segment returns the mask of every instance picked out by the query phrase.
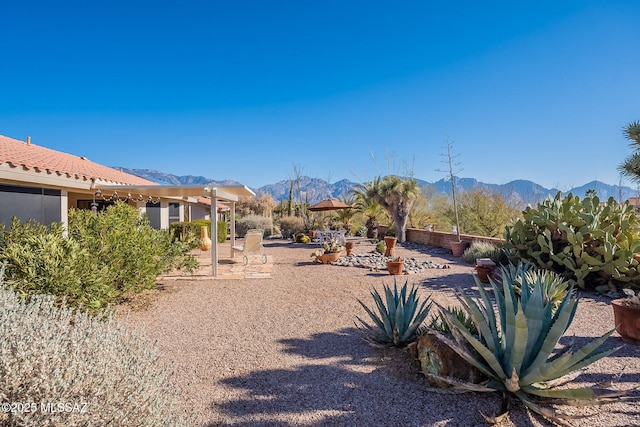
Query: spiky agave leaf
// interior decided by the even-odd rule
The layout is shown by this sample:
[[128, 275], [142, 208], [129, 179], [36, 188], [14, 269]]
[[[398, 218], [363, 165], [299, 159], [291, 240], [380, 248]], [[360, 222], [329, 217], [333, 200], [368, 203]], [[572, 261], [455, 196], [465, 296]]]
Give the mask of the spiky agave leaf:
[[430, 297], [420, 303], [415, 285], [407, 294], [408, 279], [399, 290], [395, 278], [393, 289], [384, 284], [384, 299], [375, 288], [371, 293], [377, 308], [377, 314], [360, 300], [357, 300], [373, 321], [373, 326], [366, 323], [360, 317], [356, 316], [361, 325], [359, 326], [371, 334], [373, 341], [398, 346], [406, 344], [415, 338], [417, 332], [429, 313], [431, 306]]
[[[475, 336], [451, 313], [440, 307], [443, 317], [456, 337], [446, 342], [458, 355], [490, 377], [484, 387], [503, 392], [507, 399], [511, 396], [519, 399], [533, 411], [563, 425], [568, 418], [547, 405], [558, 402], [578, 401], [598, 404], [625, 398], [630, 390], [619, 391], [596, 387], [586, 387], [571, 389], [556, 389], [552, 387], [572, 373], [614, 352], [617, 348], [598, 353], [598, 349], [613, 331], [593, 340], [588, 344], [575, 351], [570, 348], [555, 350], [560, 339], [565, 334], [574, 318], [578, 301], [571, 288], [564, 296], [556, 310], [552, 310], [552, 301], [544, 296], [546, 282], [531, 275], [521, 274], [522, 284], [520, 295], [516, 294], [509, 278], [504, 274], [501, 289], [492, 281], [493, 297], [489, 296], [483, 286], [479, 286], [480, 298], [473, 299], [461, 291], [458, 298], [469, 315], [479, 326], [480, 336]], [[460, 339], [478, 352], [474, 355], [465, 350]]]

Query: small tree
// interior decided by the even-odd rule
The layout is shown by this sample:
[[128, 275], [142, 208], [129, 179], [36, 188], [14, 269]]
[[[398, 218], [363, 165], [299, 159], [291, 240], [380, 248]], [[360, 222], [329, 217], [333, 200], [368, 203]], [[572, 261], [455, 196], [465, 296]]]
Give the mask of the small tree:
[[388, 175], [383, 178], [378, 177], [368, 184], [360, 186], [360, 191], [365, 198], [369, 198], [374, 201], [387, 211], [394, 223], [395, 227], [395, 234], [399, 242], [404, 242], [406, 239], [406, 227], [410, 212], [414, 202], [420, 193], [420, 190], [415, 179], [403, 179], [394, 175]]
[[458, 213], [458, 208], [456, 194], [456, 174], [462, 172], [463, 169], [459, 169], [454, 171], [454, 167], [459, 166], [459, 163], [453, 163], [453, 159], [459, 156], [459, 154], [455, 155], [452, 154], [452, 148], [453, 146], [449, 139], [445, 139], [447, 154], [440, 154], [448, 159], [441, 161], [449, 167], [445, 170], [436, 170], [442, 172], [446, 172], [451, 185], [452, 196], [454, 213], [455, 215], [456, 232], [457, 240], [461, 242], [460, 231], [460, 223]]

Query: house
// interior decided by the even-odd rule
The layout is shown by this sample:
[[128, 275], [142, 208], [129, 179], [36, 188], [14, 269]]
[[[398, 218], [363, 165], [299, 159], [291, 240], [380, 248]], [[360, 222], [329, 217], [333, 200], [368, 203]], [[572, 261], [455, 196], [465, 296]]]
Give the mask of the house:
[[[142, 178], [95, 163], [86, 158], [49, 149], [32, 143], [30, 137], [23, 141], [0, 135], [0, 224], [10, 225], [13, 216], [22, 221], [34, 219], [43, 224], [58, 222], [68, 225], [68, 211], [73, 208], [84, 209], [101, 209], [119, 199], [137, 207], [140, 213], [148, 215], [151, 225], [156, 228], [167, 228], [171, 222], [191, 219], [193, 214], [206, 217], [207, 202], [209, 207], [209, 218], [217, 217], [220, 209], [228, 209], [231, 246], [235, 245], [235, 204], [240, 196], [249, 197], [256, 194], [244, 185], [178, 186], [163, 186]], [[218, 278], [218, 248], [216, 235], [211, 237], [214, 243], [211, 249], [212, 275]], [[217, 226], [211, 229], [217, 233]]]
[[[85, 157], [64, 153], [34, 144], [29, 137], [23, 141], [0, 135], [0, 224], [10, 225], [13, 216], [22, 221], [34, 219], [43, 224], [55, 222], [67, 223], [68, 210], [72, 208], [85, 209], [102, 209], [118, 200], [126, 201], [147, 215], [153, 228], [167, 228], [172, 222], [211, 217], [211, 200], [206, 195], [206, 188], [183, 188], [162, 186], [146, 179], [95, 163]], [[234, 199], [234, 194], [249, 195], [254, 194], [244, 186], [230, 186], [224, 190]], [[218, 211], [230, 209], [229, 205], [217, 202]]]

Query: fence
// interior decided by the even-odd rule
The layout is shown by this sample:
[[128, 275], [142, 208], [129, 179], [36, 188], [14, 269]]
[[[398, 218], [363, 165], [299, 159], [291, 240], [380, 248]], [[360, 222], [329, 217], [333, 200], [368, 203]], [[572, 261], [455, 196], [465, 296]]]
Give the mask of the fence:
[[[406, 239], [407, 241], [435, 247], [450, 248], [450, 242], [457, 241], [457, 235], [451, 232], [433, 231], [411, 228], [407, 228], [406, 233]], [[472, 235], [464, 234], [460, 234], [461, 240], [471, 242], [478, 241], [487, 242], [495, 244], [504, 242], [504, 239]], [[385, 236], [388, 226], [380, 226], [378, 229], [379, 236]]]

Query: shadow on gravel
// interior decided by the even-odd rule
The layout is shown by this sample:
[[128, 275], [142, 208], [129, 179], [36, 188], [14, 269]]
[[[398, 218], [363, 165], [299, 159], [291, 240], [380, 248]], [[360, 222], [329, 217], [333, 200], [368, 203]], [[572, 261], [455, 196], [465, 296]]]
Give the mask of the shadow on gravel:
[[278, 341], [285, 346], [284, 352], [290, 354], [296, 354], [311, 359], [322, 359], [338, 357], [347, 359], [342, 363], [364, 365], [369, 365], [373, 363], [365, 359], [371, 358], [371, 352], [366, 348], [360, 352], [354, 352], [354, 341], [363, 340], [363, 336], [361, 331], [354, 327], [341, 329], [337, 332], [326, 332], [314, 334], [311, 338], [287, 339]]

